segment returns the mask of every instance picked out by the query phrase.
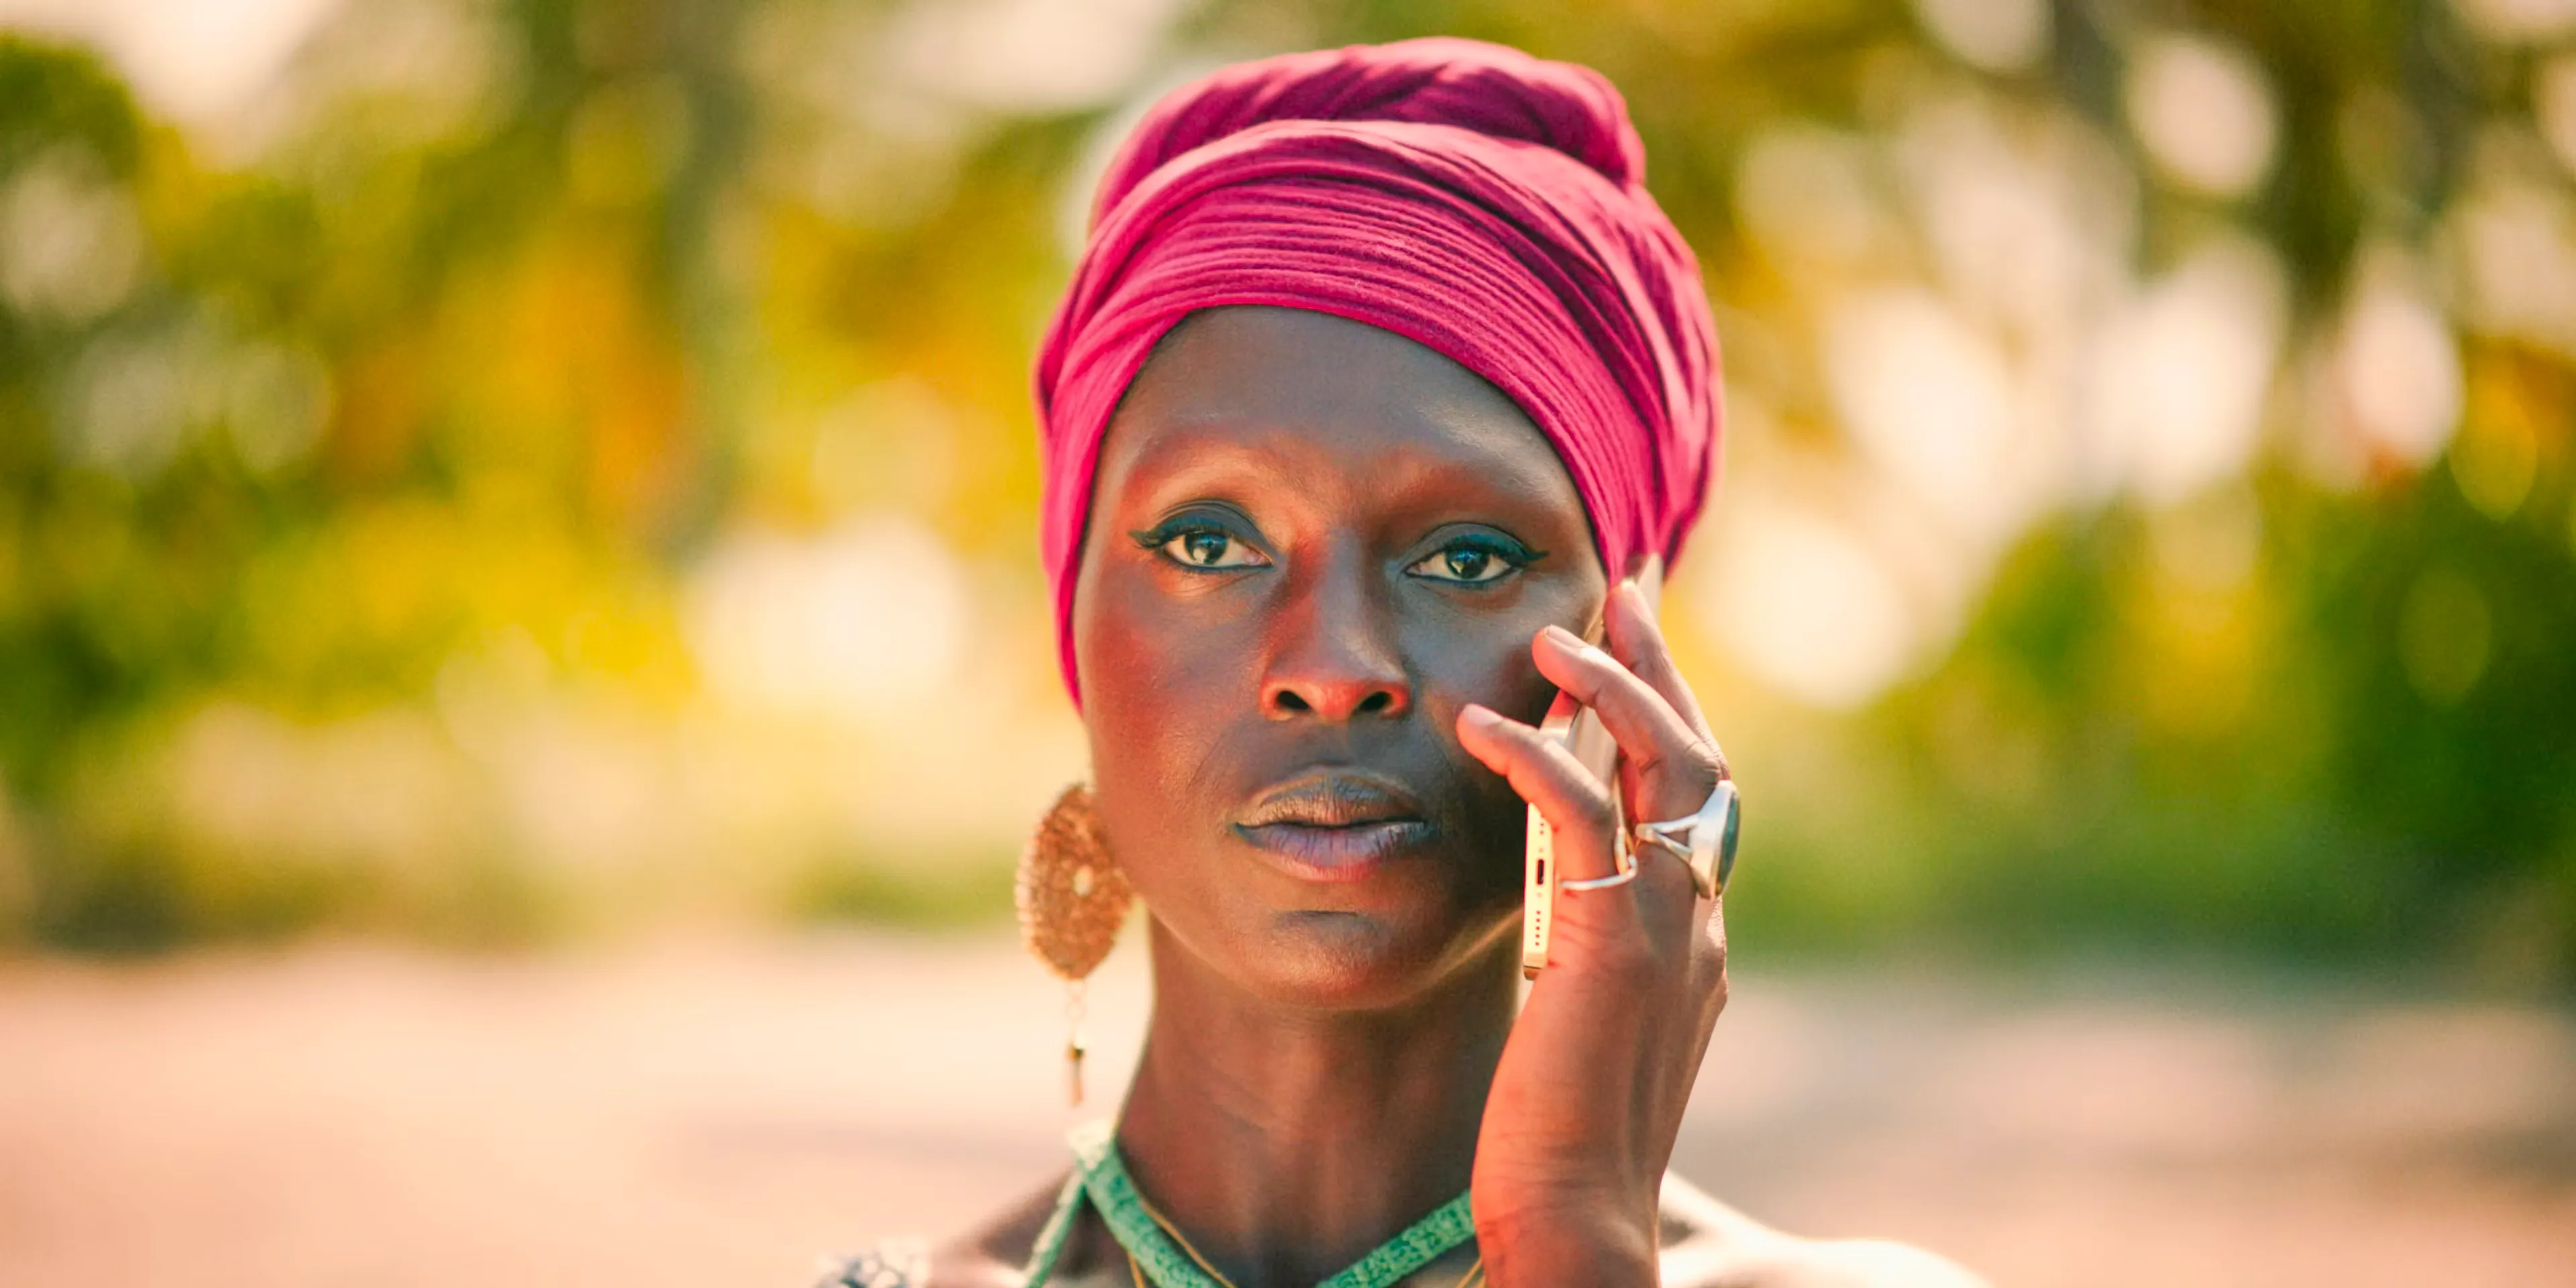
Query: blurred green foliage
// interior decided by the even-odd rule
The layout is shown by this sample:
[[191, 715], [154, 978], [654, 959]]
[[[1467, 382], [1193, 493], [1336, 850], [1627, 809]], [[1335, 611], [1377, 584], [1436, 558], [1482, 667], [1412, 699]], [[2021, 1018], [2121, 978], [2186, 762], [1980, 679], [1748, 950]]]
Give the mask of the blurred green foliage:
[[[2281, 283], [2281, 324], [2251, 387], [2258, 444], [2184, 486], [2079, 486], [1974, 542], [1946, 621], [1855, 702], [1804, 696], [1732, 647], [1721, 581], [1677, 587], [1676, 627], [1749, 786], [1756, 848], [1736, 902], [1747, 952], [2216, 952], [2440, 966], [2511, 984], [2576, 980], [2576, 323], [2547, 294], [2576, 270], [2576, 20], [2534, 29], [2549, 4], [2132, 0], [1539, 4], [1527, 0], [699, 5], [581, 0], [421, 0], [336, 10], [254, 103], [184, 123], [145, 107], [101, 55], [27, 35], [0, 38], [0, 939], [112, 951], [341, 925], [466, 942], [517, 942], [631, 912], [729, 902], [788, 916], [1003, 916], [1009, 818], [978, 819], [907, 867], [865, 817], [634, 860], [597, 817], [654, 818], [658, 793], [588, 767], [647, 762], [638, 782], [673, 784], [731, 772], [689, 747], [776, 744], [779, 725], [722, 716], [697, 590], [741, 532], [817, 533], [856, 515], [901, 514], [952, 550], [1023, 712], [1000, 720], [1061, 735], [1037, 576], [1026, 361], [1069, 266], [1070, 212], [1127, 110], [1177, 76], [1238, 55], [1445, 31], [1595, 65], [1624, 89], [1649, 148], [1651, 187], [1702, 254], [1729, 352], [1732, 462], [1721, 511], [1819, 464], [1846, 481], [1888, 474], [1836, 373], [1835, 301], [1911, 282], [1973, 321], [2022, 247], [1960, 278], [1929, 200], [1952, 116], [2086, 175], [2069, 236], [2098, 237], [2130, 295], [2238, 244]], [[2388, 280], [2434, 309], [2435, 346], [2366, 306]], [[1810, 260], [1762, 213], [1784, 198], [1840, 250]], [[2041, 362], [2056, 326], [1993, 323], [2013, 370]], [[881, 728], [832, 745], [899, 762], [914, 744]], [[1833, 185], [1855, 173], [1892, 223]], [[2251, 84], [2252, 116], [2218, 111]]]

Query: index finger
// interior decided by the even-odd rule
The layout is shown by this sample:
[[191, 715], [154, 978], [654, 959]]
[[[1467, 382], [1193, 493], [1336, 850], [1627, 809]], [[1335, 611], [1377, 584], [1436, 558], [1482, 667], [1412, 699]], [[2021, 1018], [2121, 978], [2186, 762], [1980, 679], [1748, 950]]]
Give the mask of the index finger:
[[1718, 744], [1691, 690], [1672, 657], [1651, 604], [1633, 580], [1622, 580], [1613, 590], [1604, 620], [1611, 654], [1662, 697], [1680, 719], [1714, 749]]
[[1712, 745], [1686, 724], [1661, 695], [1613, 657], [1557, 626], [1541, 631], [1533, 654], [1543, 675], [1599, 716], [1631, 766], [1642, 799], [1631, 802], [1650, 819], [1696, 810], [1722, 773]]

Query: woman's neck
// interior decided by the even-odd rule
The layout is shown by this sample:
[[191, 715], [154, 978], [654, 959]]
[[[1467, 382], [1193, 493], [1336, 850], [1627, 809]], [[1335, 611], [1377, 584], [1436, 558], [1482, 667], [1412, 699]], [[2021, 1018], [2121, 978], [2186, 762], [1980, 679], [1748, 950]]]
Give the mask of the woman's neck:
[[1157, 924], [1152, 932], [1156, 1004], [1146, 1043], [1119, 1122], [1119, 1144], [1143, 1194], [1210, 1260], [1239, 1285], [1310, 1285], [1339, 1270], [1467, 1188], [1487, 1092], [1517, 1007], [1516, 940], [1505, 930], [1440, 985], [1398, 1008], [1356, 1014], [1283, 1009], [1251, 997], [1173, 943]]

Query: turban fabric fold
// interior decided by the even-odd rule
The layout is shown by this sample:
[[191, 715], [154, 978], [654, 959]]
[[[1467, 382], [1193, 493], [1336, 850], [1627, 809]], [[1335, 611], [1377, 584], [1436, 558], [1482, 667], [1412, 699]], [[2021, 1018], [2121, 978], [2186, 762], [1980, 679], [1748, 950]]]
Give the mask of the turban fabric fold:
[[1190, 312], [1233, 304], [1312, 309], [1381, 328], [1421, 343], [1482, 377], [1515, 401], [1548, 438], [1584, 501], [1603, 568], [1615, 578], [1642, 552], [1673, 560], [1710, 487], [1719, 432], [1716, 333], [1694, 256], [1642, 185], [1644, 150], [1615, 89], [1590, 70], [1471, 40], [1429, 39], [1284, 56], [1228, 67], [1157, 102], [1115, 157], [1098, 191], [1086, 252], [1042, 346], [1036, 376], [1044, 482], [1040, 544], [1054, 593], [1062, 674], [1079, 704], [1071, 611], [1098, 450], [1116, 406], [1156, 343]]

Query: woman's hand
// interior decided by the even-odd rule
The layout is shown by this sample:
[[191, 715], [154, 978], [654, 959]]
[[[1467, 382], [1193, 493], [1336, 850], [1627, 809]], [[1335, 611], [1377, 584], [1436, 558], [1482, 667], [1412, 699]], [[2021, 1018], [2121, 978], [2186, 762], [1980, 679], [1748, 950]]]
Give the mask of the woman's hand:
[[[1634, 881], [1607, 889], [1557, 894], [1548, 967], [1537, 978], [1500, 1059], [1484, 1114], [1472, 1180], [1475, 1219], [1491, 1282], [1502, 1287], [1656, 1283], [1659, 1190], [1692, 1085], [1726, 994], [1725, 940], [1716, 900], [1698, 898], [1687, 864], [1654, 847], [1644, 847]], [[1597, 713], [1622, 750], [1618, 789], [1630, 823], [1686, 817], [1697, 812], [1727, 771], [1713, 736], [1669, 654], [1643, 594], [1624, 580], [1609, 598], [1607, 654], [1554, 626], [1533, 641], [1537, 666], [1560, 689]], [[1529, 725], [1471, 704], [1458, 719], [1462, 744], [1548, 819], [1564, 881], [1613, 875], [1619, 843], [1610, 790], [1562, 747]]]

